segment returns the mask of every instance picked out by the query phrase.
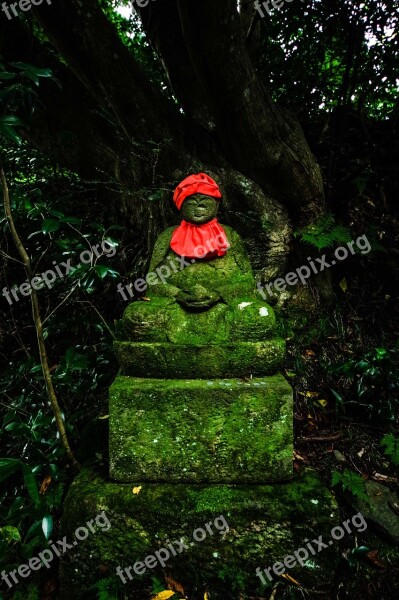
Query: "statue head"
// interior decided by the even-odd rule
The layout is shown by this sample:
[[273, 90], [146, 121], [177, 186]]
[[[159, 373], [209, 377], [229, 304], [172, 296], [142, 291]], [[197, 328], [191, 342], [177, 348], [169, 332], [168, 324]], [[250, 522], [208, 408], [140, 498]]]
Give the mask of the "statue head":
[[200, 225], [208, 222], [216, 217], [220, 203], [213, 197], [202, 194], [195, 194], [190, 196], [184, 200], [181, 210], [181, 214], [183, 219], [188, 222], [196, 225]]
[[222, 197], [220, 190], [216, 182], [210, 177], [204, 173], [199, 173], [188, 176], [180, 183], [175, 190], [173, 199], [178, 209], [182, 211], [182, 216], [184, 220], [195, 225], [202, 225], [214, 219], [217, 215], [219, 202]]

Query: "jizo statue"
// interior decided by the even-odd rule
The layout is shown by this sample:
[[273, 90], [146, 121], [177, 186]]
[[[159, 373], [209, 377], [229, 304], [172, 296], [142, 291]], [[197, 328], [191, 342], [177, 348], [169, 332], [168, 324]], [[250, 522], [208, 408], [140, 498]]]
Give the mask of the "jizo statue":
[[217, 217], [219, 205], [222, 200], [222, 194], [216, 182], [206, 174], [201, 173], [188, 176], [178, 185], [174, 193], [173, 200], [182, 217], [181, 224], [177, 227], [168, 228], [159, 237], [155, 245], [147, 278], [148, 288], [146, 294], [151, 301], [132, 303], [126, 310], [123, 321], [136, 341], [165, 341], [190, 344], [217, 343], [224, 341], [258, 341], [270, 336], [275, 320], [272, 308], [256, 297], [255, 283], [250, 263], [240, 236], [230, 227], [219, 223]]

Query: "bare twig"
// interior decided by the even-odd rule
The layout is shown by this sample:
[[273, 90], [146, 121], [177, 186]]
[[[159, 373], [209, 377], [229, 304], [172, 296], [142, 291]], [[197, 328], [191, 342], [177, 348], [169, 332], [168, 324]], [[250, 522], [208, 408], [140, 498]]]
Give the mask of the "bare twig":
[[327, 442], [340, 440], [343, 436], [343, 432], [339, 432], [335, 434], [328, 436], [324, 436], [304, 437], [298, 438], [299, 443], [300, 442]]
[[[48, 360], [43, 333], [43, 328], [36, 291], [32, 286], [31, 293], [32, 312], [37, 336], [40, 359], [48, 397], [54, 414], [61, 441], [67, 455], [75, 469], [80, 470], [81, 466], [75, 457], [70, 447], [61, 411], [53, 384], [48, 362]], [[2, 165], [0, 168], [0, 176], [3, 193], [5, 212], [13, 240], [20, 255], [24, 266], [28, 281], [32, 281], [33, 275], [30, 259], [20, 238], [16, 230], [12, 214], [8, 186]]]

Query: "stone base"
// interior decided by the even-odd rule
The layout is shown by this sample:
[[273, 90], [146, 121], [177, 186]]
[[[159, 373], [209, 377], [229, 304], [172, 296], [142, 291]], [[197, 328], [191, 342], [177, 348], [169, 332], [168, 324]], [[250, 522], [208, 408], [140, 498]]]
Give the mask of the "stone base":
[[[255, 573], [257, 566], [262, 571], [306, 546], [305, 542], [323, 537], [328, 543], [331, 529], [339, 523], [337, 504], [332, 495], [311, 471], [288, 483], [258, 486], [230, 485], [147, 484], [136, 480], [134, 492], [130, 484], [109, 483], [100, 474], [85, 468], [71, 486], [65, 502], [61, 533], [73, 544], [75, 531], [104, 511], [112, 526], [108, 530], [98, 528], [61, 558], [61, 600], [88, 598], [87, 590], [101, 579], [114, 577], [115, 584], [125, 591], [111, 596], [146, 599], [153, 596], [153, 578], [160, 579], [166, 590], [165, 575], [182, 585], [189, 600], [203, 600], [206, 590], [213, 600], [249, 597], [270, 597], [272, 583], [264, 573], [265, 585]], [[303, 565], [292, 566], [285, 572], [305, 587], [327, 584], [340, 557], [338, 541], [303, 560]], [[126, 585], [114, 574], [117, 567], [133, 567], [138, 560], [143, 563], [140, 576], [131, 568], [132, 581], [125, 572]], [[171, 551], [163, 566], [149, 557], [171, 543], [176, 552], [176, 557]], [[195, 541], [201, 534], [199, 528], [207, 532], [203, 541]], [[211, 533], [205, 527], [212, 522]], [[348, 546], [354, 543], [348, 534]], [[176, 540], [187, 546], [184, 550]], [[145, 558], [151, 567], [144, 565]]]
[[115, 342], [114, 346], [123, 375], [159, 378], [169, 378], [172, 373], [174, 378], [226, 378], [231, 377], [262, 376], [276, 373], [284, 362], [285, 352], [285, 341], [279, 337], [259, 342], [242, 342], [228, 343], [221, 345], [197, 345], [161, 343], [131, 342]]
[[123, 482], [136, 481], [183, 483], [219, 482], [262, 483], [287, 480], [292, 477], [293, 431], [292, 389], [281, 374], [269, 377], [248, 379], [179, 380], [147, 379], [118, 376], [110, 389], [110, 478]]

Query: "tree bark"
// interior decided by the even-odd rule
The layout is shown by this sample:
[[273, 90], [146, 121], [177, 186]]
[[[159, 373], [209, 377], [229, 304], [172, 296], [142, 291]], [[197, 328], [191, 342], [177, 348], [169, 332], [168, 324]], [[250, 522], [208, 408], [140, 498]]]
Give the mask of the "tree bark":
[[288, 206], [296, 217], [304, 223], [322, 211], [324, 198], [322, 179], [319, 167], [309, 148], [299, 123], [285, 111], [278, 108], [260, 82], [252, 65], [246, 48], [244, 35], [235, 0], [216, 3], [211, 0], [203, 0], [199, 3], [188, 0], [177, 0], [181, 19], [183, 35], [196, 73], [207, 93], [216, 119], [217, 133], [226, 154], [236, 168], [261, 185], [267, 194], [279, 200]]

